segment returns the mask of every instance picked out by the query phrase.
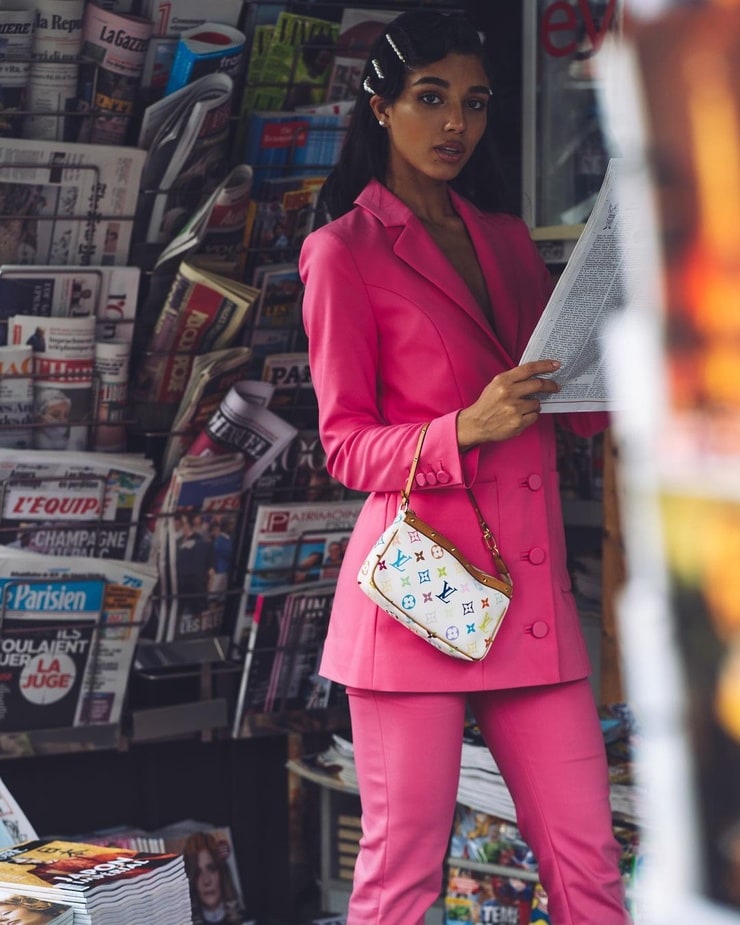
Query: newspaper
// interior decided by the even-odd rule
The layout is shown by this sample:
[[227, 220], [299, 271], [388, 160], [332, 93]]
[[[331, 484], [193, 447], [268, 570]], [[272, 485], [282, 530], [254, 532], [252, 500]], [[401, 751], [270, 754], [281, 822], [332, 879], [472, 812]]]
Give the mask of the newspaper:
[[345, 501], [305, 503], [259, 504], [257, 508], [243, 585], [243, 598], [235, 621], [233, 642], [236, 653], [243, 656], [252, 618], [256, 596], [260, 592], [281, 585], [315, 581], [327, 576], [323, 572], [331, 543], [338, 542], [343, 551], [364, 500], [354, 499]]
[[228, 74], [217, 73], [206, 75], [146, 108], [139, 133], [138, 146], [147, 151], [137, 215], [136, 240], [148, 243], [165, 244], [187, 221], [223, 178], [228, 162], [228, 138], [234, 82]]
[[85, 142], [116, 145], [125, 143], [129, 134], [149, 40], [153, 27], [152, 21], [139, 17], [106, 10], [91, 2], [86, 5], [83, 22], [83, 44], [81, 50], [78, 83], [78, 110], [80, 115], [74, 140]]
[[216, 410], [228, 391], [234, 383], [244, 378], [247, 366], [251, 357], [251, 350], [247, 347], [234, 347], [194, 357], [189, 378], [177, 413], [174, 419], [161, 464], [163, 478], [169, 478], [173, 469]]
[[297, 434], [297, 429], [279, 416], [252, 399], [250, 392], [259, 384], [244, 380], [232, 386], [202, 431], [195, 439], [188, 450], [188, 455], [206, 457], [237, 451], [243, 455], [245, 464], [244, 487], [249, 488], [286, 448]]
[[74, 725], [119, 723], [137, 642], [156, 583], [156, 571], [148, 565], [107, 559], [51, 556], [0, 546], [0, 575], [1, 579], [21, 577], [35, 579], [50, 577], [62, 579], [69, 576], [96, 574], [105, 580], [101, 617], [94, 642], [95, 647], [82, 680], [81, 693], [74, 718]]
[[32, 446], [33, 438], [34, 402], [33, 371], [33, 359], [32, 348], [28, 345], [0, 347], [0, 447], [20, 449], [27, 449]]
[[608, 363], [606, 333], [609, 323], [622, 312], [626, 304], [626, 270], [624, 264], [634, 246], [625, 248], [625, 230], [633, 231], [638, 204], [631, 205], [618, 196], [618, 160], [611, 159], [601, 189], [589, 219], [557, 284], [521, 358], [520, 363], [542, 359], [558, 360], [563, 366], [552, 377], [562, 387], [557, 394], [539, 395], [543, 412], [610, 410], [616, 407], [615, 401], [607, 392], [607, 375]]
[[94, 362], [92, 448], [101, 452], [124, 452], [127, 447], [127, 432], [126, 425], [130, 351], [130, 345], [121, 339], [96, 342], [94, 350]]
[[88, 571], [60, 576], [29, 576], [22, 562], [8, 574], [0, 557], [0, 593], [2, 601], [3, 646], [0, 655], [3, 677], [3, 710], [0, 716], [0, 730], [9, 732], [74, 726], [85, 677], [94, 654], [96, 632], [101, 620], [106, 581]]
[[200, 269], [187, 262], [182, 262], [161, 310], [145, 355], [141, 358], [133, 378], [131, 397], [138, 404], [137, 413], [141, 420], [158, 429], [169, 428], [176, 414], [187, 383], [195, 355], [233, 346], [242, 333], [248, 313], [260, 292], [254, 288]]
[[28, 98], [28, 112], [23, 123], [23, 138], [43, 140], [61, 140], [71, 137], [67, 132], [74, 132], [74, 117], [66, 115], [73, 110], [76, 99], [80, 49], [82, 45], [82, 28], [85, 0], [14, 0], [13, 6], [35, 10], [35, 21]]
[[217, 72], [227, 74], [234, 81], [238, 81], [241, 74], [245, 48], [246, 37], [238, 28], [207, 20], [204, 24], [180, 33], [165, 92], [170, 94], [206, 75]]
[[8, 10], [0, 9], [0, 97], [2, 104], [0, 115], [0, 135], [19, 136], [22, 130], [23, 113], [27, 108], [27, 99], [33, 41], [33, 27], [36, 13], [31, 9], [16, 9]]
[[27, 315], [14, 315], [8, 321], [9, 342], [13, 345], [30, 345], [33, 351], [34, 391], [34, 422], [33, 449], [58, 450], [84, 450], [88, 448], [89, 429], [92, 417], [92, 397], [95, 345], [95, 317], [41, 319]]
[[125, 560], [132, 560], [142, 503], [155, 476], [152, 461], [131, 454], [117, 455], [91, 452], [81, 453], [39, 450], [31, 452], [0, 448], [0, 543], [25, 550], [60, 556], [70, 555]]
[[120, 265], [127, 263], [135, 207], [146, 153], [135, 148], [32, 140], [2, 139], [0, 145], [0, 264]]
[[[130, 344], [132, 340], [141, 273], [139, 267], [97, 267], [41, 265], [31, 266], [6, 264], [0, 266], [0, 324], [12, 314], [22, 314], [40, 317], [78, 317], [94, 315], [97, 321], [95, 333], [96, 341], [121, 340]], [[5, 329], [0, 325], [0, 343], [4, 341]]]

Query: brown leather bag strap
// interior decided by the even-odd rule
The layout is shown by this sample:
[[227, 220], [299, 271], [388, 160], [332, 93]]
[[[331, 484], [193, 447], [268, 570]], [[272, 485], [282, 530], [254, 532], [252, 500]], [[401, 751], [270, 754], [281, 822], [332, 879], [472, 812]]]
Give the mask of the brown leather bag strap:
[[[472, 490], [467, 488], [468, 495], [479, 522], [484, 542], [492, 557], [495, 565], [500, 575], [511, 584], [508, 568], [501, 555], [494, 536], [483, 517]], [[424, 441], [429, 426], [426, 422], [422, 427], [419, 435], [407, 482], [402, 492], [402, 506], [405, 511], [409, 507], [410, 496], [414, 483]]]
[[419, 435], [407, 482], [402, 492], [402, 502], [405, 509], [408, 505], [411, 492], [414, 482], [423, 444], [429, 425], [427, 422], [422, 427]]

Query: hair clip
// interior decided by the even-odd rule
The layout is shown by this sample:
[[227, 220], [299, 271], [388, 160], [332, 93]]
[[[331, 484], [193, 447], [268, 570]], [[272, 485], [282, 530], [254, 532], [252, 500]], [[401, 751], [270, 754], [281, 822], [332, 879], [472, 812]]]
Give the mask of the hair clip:
[[398, 47], [388, 32], [385, 36], [388, 43], [402, 64], [406, 65], [406, 60], [402, 54]]
[[369, 78], [366, 77], [363, 82], [362, 86], [365, 91], [372, 96], [376, 94], [374, 90], [369, 83]]
[[374, 58], [370, 61], [379, 79], [383, 80], [385, 76], [381, 68], [378, 60]]

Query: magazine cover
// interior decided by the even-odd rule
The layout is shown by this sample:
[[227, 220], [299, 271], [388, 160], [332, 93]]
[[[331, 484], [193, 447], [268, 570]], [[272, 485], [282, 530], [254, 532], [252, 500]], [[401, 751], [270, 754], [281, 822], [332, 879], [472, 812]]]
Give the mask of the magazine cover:
[[[236, 649], [244, 653], [256, 594], [276, 586], [320, 579], [321, 567], [318, 563], [327, 560], [329, 543], [338, 537], [340, 541], [350, 534], [363, 503], [359, 500], [272, 504], [260, 504], [257, 508], [244, 580], [244, 599], [237, 617], [233, 639]], [[300, 561], [301, 552], [305, 549], [305, 562]]]

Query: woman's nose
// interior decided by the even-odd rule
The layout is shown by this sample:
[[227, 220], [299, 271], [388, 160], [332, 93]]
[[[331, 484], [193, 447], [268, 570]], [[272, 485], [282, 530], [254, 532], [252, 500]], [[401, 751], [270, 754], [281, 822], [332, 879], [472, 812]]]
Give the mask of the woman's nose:
[[464, 131], [466, 126], [463, 106], [453, 106], [449, 114], [448, 120], [445, 126], [445, 130], [457, 132], [459, 133]]

